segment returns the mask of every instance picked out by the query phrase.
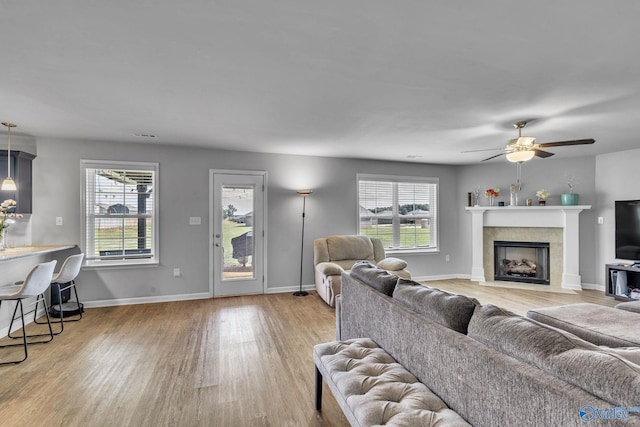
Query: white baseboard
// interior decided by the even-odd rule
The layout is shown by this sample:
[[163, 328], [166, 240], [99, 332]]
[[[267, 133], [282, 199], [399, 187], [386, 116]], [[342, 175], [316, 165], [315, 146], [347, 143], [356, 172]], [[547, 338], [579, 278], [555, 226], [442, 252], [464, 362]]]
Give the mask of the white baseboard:
[[460, 279], [464, 279], [469, 280], [471, 276], [468, 274], [446, 274], [448, 275], [425, 276], [420, 276], [412, 277], [412, 280], [417, 281], [430, 281], [443, 280]]
[[106, 307], [127, 305], [142, 304], [165, 302], [169, 302], [189, 300], [205, 299], [210, 298], [209, 293], [196, 293], [192, 294], [182, 294], [161, 296], [145, 297], [140, 297], [120, 299], [89, 301], [81, 301], [84, 305], [85, 308], [89, 308]]
[[[196, 293], [192, 294], [182, 294], [162, 296], [146, 297], [140, 297], [120, 299], [101, 300], [89, 301], [82, 301], [85, 308], [93, 308], [117, 306], [166, 302], [170, 302], [191, 300], [206, 299], [211, 298], [210, 293]], [[269, 294], [294, 292], [299, 290], [299, 286], [286, 286], [288, 287], [270, 288], [266, 289], [264, 293]], [[311, 285], [303, 285], [303, 290], [310, 291], [315, 291], [315, 285]]]
[[587, 283], [582, 283], [581, 286], [583, 290], [596, 290], [600, 291], [605, 292], [605, 286], [603, 285]]
[[[291, 292], [292, 293], [300, 290], [300, 286], [288, 286], [284, 287], [272, 288], [268, 288], [265, 290], [265, 294], [287, 293]], [[316, 289], [315, 284], [310, 284], [312, 285], [304, 285], [302, 286], [302, 290], [307, 291], [315, 291]]]

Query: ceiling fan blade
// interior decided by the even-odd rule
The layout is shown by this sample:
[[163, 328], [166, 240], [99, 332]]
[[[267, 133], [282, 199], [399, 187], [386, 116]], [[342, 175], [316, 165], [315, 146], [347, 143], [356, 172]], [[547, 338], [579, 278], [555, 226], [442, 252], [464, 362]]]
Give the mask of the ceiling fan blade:
[[535, 149], [535, 156], [542, 157], [540, 158], [545, 158], [553, 156], [555, 154], [550, 152], [537, 149]]
[[537, 144], [538, 147], [543, 148], [560, 146], [577, 145], [583, 145], [596, 143], [594, 139], [582, 139], [580, 140], [574, 140], [562, 141], [552, 142]]
[[491, 159], [499, 157], [505, 154], [506, 153], [500, 153], [502, 154], [498, 154], [482, 160], [483, 162], [486, 161], [491, 160]]
[[502, 148], [479, 149], [473, 150], [469, 150], [461, 151], [461, 153], [479, 152], [486, 151], [493, 151], [504, 150], [504, 148], [500, 147]]

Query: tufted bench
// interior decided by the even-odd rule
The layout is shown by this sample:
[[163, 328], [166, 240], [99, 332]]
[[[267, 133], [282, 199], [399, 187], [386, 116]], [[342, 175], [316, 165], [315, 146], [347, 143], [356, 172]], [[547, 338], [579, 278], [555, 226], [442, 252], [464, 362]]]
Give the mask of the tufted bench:
[[325, 343], [314, 346], [314, 359], [316, 370], [316, 410], [321, 411], [322, 383], [324, 379], [352, 426], [371, 426], [375, 425], [398, 426], [470, 426], [459, 415], [447, 407], [444, 402], [374, 342], [367, 338]]

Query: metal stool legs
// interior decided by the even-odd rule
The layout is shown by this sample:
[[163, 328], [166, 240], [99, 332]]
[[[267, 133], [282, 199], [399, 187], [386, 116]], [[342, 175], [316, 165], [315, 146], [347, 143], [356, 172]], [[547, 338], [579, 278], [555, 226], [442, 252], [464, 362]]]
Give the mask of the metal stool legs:
[[[74, 280], [65, 284], [51, 283], [57, 285], [58, 303], [57, 305], [51, 305], [50, 310], [46, 310], [53, 316], [56, 317], [52, 312], [57, 309], [60, 321], [55, 321], [52, 323], [58, 323], [60, 328], [54, 335], [60, 335], [64, 330], [64, 322], [73, 322], [81, 320], [83, 316], [83, 306], [79, 301], [78, 295]], [[65, 311], [62, 301], [62, 292], [72, 288], [76, 299], [69, 303], [75, 303], [77, 313], [70, 315], [74, 318], [65, 317], [64, 313]], [[40, 324], [46, 324], [43, 322], [39, 322], [34, 319], [34, 322]]]
[[[38, 344], [47, 343], [53, 340], [54, 336], [53, 330], [51, 324], [46, 301], [41, 293], [36, 299], [34, 311], [34, 320], [37, 315], [37, 306], [41, 300], [44, 305], [49, 332], [48, 334], [46, 333], [27, 335], [26, 331], [26, 327], [24, 307], [22, 299], [17, 299], [9, 329], [8, 337], [12, 339], [22, 339], [22, 343], [0, 345], [0, 348], [19, 346], [23, 346], [23, 358], [21, 359], [4, 362], [0, 362], [0, 365], [18, 364], [27, 359], [28, 355], [28, 344]], [[22, 334], [17, 336], [12, 335], [14, 320], [21, 319], [22, 329]], [[37, 337], [49, 337], [47, 340], [28, 341], [28, 338], [34, 338]], [[20, 311], [20, 315], [18, 318], [17, 313], [19, 307]], [[2, 303], [0, 299], [0, 308]]]

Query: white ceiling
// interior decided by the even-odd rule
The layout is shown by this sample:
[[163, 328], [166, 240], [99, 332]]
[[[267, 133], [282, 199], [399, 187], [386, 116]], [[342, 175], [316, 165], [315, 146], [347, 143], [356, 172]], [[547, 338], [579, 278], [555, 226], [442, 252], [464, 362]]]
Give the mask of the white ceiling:
[[[0, 64], [0, 120], [16, 122], [18, 135], [213, 147], [246, 151], [455, 164], [476, 163], [495, 152], [459, 153], [464, 150], [501, 147], [518, 134], [510, 124], [518, 120], [535, 118], [523, 134], [536, 136], [539, 142], [595, 137], [595, 145], [552, 148], [557, 157], [599, 154], [639, 147], [640, 99], [640, 2], [633, 0], [508, 1], [412, 0], [253, 0], [117, 0], [109, 1], [59, 0], [55, 1], [3, 1], [0, 22], [2, 57]], [[152, 140], [135, 137], [134, 132], [159, 136]]]

